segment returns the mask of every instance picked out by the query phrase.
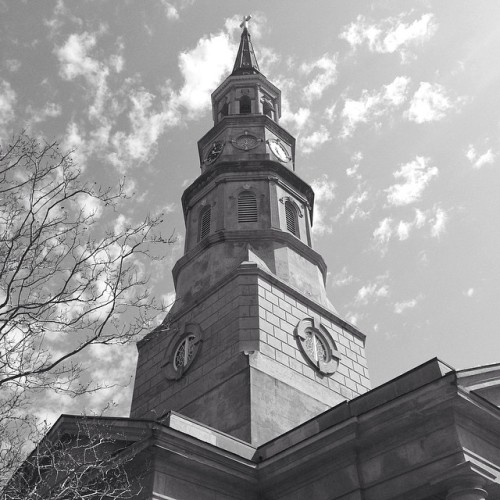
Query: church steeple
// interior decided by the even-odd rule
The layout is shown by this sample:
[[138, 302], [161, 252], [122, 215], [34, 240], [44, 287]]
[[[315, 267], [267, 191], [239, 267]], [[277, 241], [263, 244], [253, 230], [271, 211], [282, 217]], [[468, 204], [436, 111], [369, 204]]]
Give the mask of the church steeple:
[[311, 187], [295, 174], [295, 138], [280, 125], [281, 93], [259, 70], [248, 30], [246, 16], [242, 24], [241, 42], [233, 71], [212, 94], [214, 126], [198, 141], [201, 174], [184, 192], [182, 199], [186, 228], [184, 253], [172, 270], [177, 298], [163, 324], [139, 343], [139, 359], [131, 415], [138, 418], [160, 418], [172, 410], [256, 445], [272, 439], [340, 402], [365, 392], [369, 386], [364, 355], [364, 335], [339, 317], [328, 298], [325, 285], [327, 269], [323, 258], [312, 247], [311, 229], [315, 195]]
[[248, 30], [248, 22], [251, 18], [251, 16], [246, 16], [240, 26], [243, 28], [240, 44], [233, 69], [231, 75], [246, 75], [260, 73], [260, 71], [251, 40], [251, 36]]

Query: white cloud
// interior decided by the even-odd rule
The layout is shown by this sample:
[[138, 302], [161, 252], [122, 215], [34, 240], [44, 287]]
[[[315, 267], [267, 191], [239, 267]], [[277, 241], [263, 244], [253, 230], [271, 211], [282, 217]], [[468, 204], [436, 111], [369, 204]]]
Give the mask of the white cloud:
[[410, 230], [411, 228], [411, 224], [407, 222], [401, 221], [399, 223], [396, 231], [400, 241], [402, 241], [408, 239]]
[[350, 323], [353, 325], [357, 325], [358, 322], [360, 318], [360, 315], [358, 314], [351, 314], [353, 313], [349, 314], [348, 319], [349, 323]]
[[305, 137], [299, 137], [300, 147], [303, 154], [309, 154], [319, 147], [321, 145], [330, 140], [331, 138], [330, 134], [326, 127], [322, 125], [319, 129], [315, 131], [311, 134]]
[[281, 118], [280, 123], [284, 125], [292, 125], [298, 134], [304, 127], [308, 123], [311, 113], [310, 109], [304, 107], [300, 107], [297, 112], [293, 113], [290, 111], [288, 106], [286, 107], [283, 106]]
[[302, 72], [309, 74], [317, 70], [318, 74], [304, 87], [303, 92], [305, 97], [309, 102], [320, 98], [328, 87], [335, 84], [337, 71], [336, 69], [337, 63], [337, 57], [326, 54], [311, 63], [303, 63], [300, 68]]
[[351, 167], [346, 168], [346, 175], [350, 177], [352, 177], [356, 175], [359, 168], [359, 164], [356, 164]]
[[10, 72], [17, 72], [21, 66], [21, 61], [20, 61], [17, 59], [7, 59], [5, 62], [5, 64], [7, 68]]
[[177, 7], [171, 3], [165, 0], [161, 0], [161, 2], [164, 8], [166, 17], [170, 20], [178, 20], [179, 18], [179, 13]]
[[475, 289], [473, 288], [469, 288], [468, 290], [464, 292], [464, 296], [465, 295], [468, 297], [472, 297], [475, 293]]
[[351, 157], [351, 162], [352, 160], [355, 164], [351, 167], [346, 168], [346, 175], [350, 177], [354, 177], [355, 175], [360, 180], [362, 176], [358, 174], [357, 176], [357, 173], [359, 169], [360, 163], [363, 159], [363, 153], [360, 151], [354, 153]]
[[387, 85], [382, 86], [379, 92], [375, 91], [370, 92], [366, 89], [362, 91], [360, 99], [356, 100], [348, 98], [345, 100], [344, 107], [341, 114], [344, 122], [341, 132], [341, 137], [346, 137], [351, 135], [357, 127], [359, 123], [367, 123], [380, 117], [403, 104], [407, 97], [407, 92], [410, 79], [405, 76], [398, 76], [392, 82]]
[[110, 56], [109, 61], [110, 65], [114, 70], [116, 73], [120, 73], [123, 69], [125, 62], [123, 56], [116, 54], [114, 54]]
[[392, 235], [393, 230], [392, 229], [392, 218], [388, 217], [380, 221], [379, 226], [373, 231], [373, 236], [377, 244], [381, 246], [386, 246], [390, 239]]
[[16, 103], [17, 99], [16, 92], [12, 88], [9, 82], [4, 80], [0, 79], [0, 139], [5, 138], [6, 133], [6, 125], [15, 118], [14, 107]]
[[425, 213], [418, 209], [415, 209], [415, 219], [414, 223], [418, 229], [419, 228], [420, 228], [425, 224], [427, 217]]
[[411, 162], [403, 165], [396, 171], [393, 174], [396, 179], [403, 179], [404, 182], [395, 184], [386, 189], [387, 195], [387, 201], [392, 205], [399, 206], [409, 204], [419, 200], [424, 190], [432, 178], [438, 174], [438, 168], [429, 166], [430, 159], [418, 156]]
[[349, 219], [353, 220], [366, 217], [369, 215], [369, 211], [361, 209], [361, 205], [368, 200], [368, 196], [369, 194], [367, 190], [363, 190], [362, 184], [359, 184], [356, 188], [354, 192], [348, 197], [342, 207], [341, 211], [335, 216], [334, 220], [338, 220], [342, 216], [348, 212], [350, 212]]
[[489, 150], [482, 155], [476, 160], [473, 167], [478, 169], [487, 164], [490, 164], [494, 162], [495, 156], [492, 151], [490, 148]]
[[436, 121], [443, 119], [449, 109], [457, 107], [461, 101], [460, 99], [452, 100], [447, 94], [447, 90], [441, 85], [436, 83], [422, 82], [412, 98], [407, 114], [409, 120], [420, 124], [425, 122]]
[[28, 127], [33, 124], [39, 123], [44, 121], [48, 118], [53, 118], [58, 116], [62, 114], [62, 109], [60, 105], [56, 103], [47, 103], [43, 108], [39, 109], [34, 109], [30, 104], [26, 110], [27, 114], [31, 115], [28, 121], [29, 123]]
[[311, 184], [313, 189], [315, 193], [315, 203], [321, 203], [325, 201], [332, 201], [335, 197], [334, 191], [335, 189], [335, 183], [332, 181], [330, 181], [327, 175], [323, 174], [320, 178], [313, 180]]
[[75, 198], [76, 205], [78, 210], [82, 213], [83, 217], [88, 218], [95, 220], [99, 219], [103, 212], [103, 203], [98, 199], [94, 197], [82, 193]]
[[470, 162], [474, 162], [477, 156], [477, 152], [475, 148], [472, 144], [470, 144], [466, 153], [466, 157], [468, 158]]
[[174, 125], [177, 121], [177, 117], [169, 110], [155, 111], [153, 106], [154, 96], [143, 89], [131, 92], [130, 99], [132, 107], [129, 113], [129, 117], [131, 128], [131, 132], [127, 135], [122, 131], [116, 132], [113, 136], [111, 141], [114, 148], [113, 152], [109, 153], [108, 158], [110, 162], [121, 170], [125, 169], [132, 164], [139, 162], [140, 163], [150, 160], [155, 153], [157, 141], [167, 125]]
[[379, 285], [375, 283], [371, 283], [364, 286], [359, 289], [356, 295], [355, 300], [356, 303], [364, 304], [368, 303], [370, 299], [383, 297], [387, 297], [389, 294], [389, 289], [387, 285]]
[[359, 218], [363, 218], [367, 217], [369, 212], [361, 209], [360, 206], [363, 203], [368, 199], [368, 191], [366, 190], [360, 192], [360, 186], [358, 186], [357, 191], [347, 198], [345, 205], [346, 209], [351, 209], [352, 211], [349, 219], [353, 220]]
[[333, 104], [325, 109], [325, 115], [328, 121], [331, 122], [335, 121], [338, 113], [336, 112], [337, 110], [337, 102], [334, 102]]
[[383, 87], [383, 100], [387, 103], [395, 107], [400, 105], [404, 103], [407, 97], [407, 90], [410, 80], [408, 77], [402, 76], [398, 76], [389, 84]]
[[332, 277], [331, 282], [332, 286], [335, 287], [340, 287], [348, 285], [352, 283], [356, 280], [353, 275], [348, 273], [347, 267], [343, 267], [343, 269], [338, 273]]
[[430, 221], [432, 225], [431, 226], [431, 235], [434, 237], [439, 237], [445, 230], [448, 217], [447, 213], [441, 208], [437, 207], [435, 210], [434, 218]]
[[417, 298], [413, 298], [415, 299], [407, 300], [409, 301], [398, 302], [394, 304], [394, 312], [397, 314], [401, 314], [406, 310], [414, 308], [417, 304], [419, 299]]
[[331, 225], [325, 222], [325, 215], [324, 204], [333, 200], [335, 196], [335, 183], [329, 180], [328, 176], [325, 174], [321, 177], [314, 180], [311, 184], [315, 194], [314, 222], [313, 229], [314, 234], [318, 234], [331, 233], [332, 230]]
[[494, 152], [493, 152], [491, 148], [481, 155], [480, 156], [475, 148], [471, 143], [468, 148], [466, 155], [469, 160], [472, 164], [473, 168], [479, 169], [488, 164], [492, 164], [495, 160], [496, 156]]
[[173, 94], [170, 104], [172, 110], [186, 109], [189, 118], [196, 118], [211, 108], [210, 95], [220, 82], [223, 76], [225, 76], [231, 71], [234, 60], [235, 47], [230, 41], [228, 34], [224, 33], [200, 38], [194, 49], [179, 54], [179, 68], [185, 81], [179, 92]]
[[171, 291], [161, 296], [162, 303], [164, 304], [167, 309], [167, 312], [172, 307], [176, 299], [176, 293], [175, 291]]
[[354, 50], [365, 43], [370, 51], [380, 53], [399, 53], [404, 62], [408, 59], [409, 51], [410, 47], [420, 45], [431, 38], [435, 34], [438, 26], [432, 13], [423, 14], [419, 19], [409, 22], [404, 20], [411, 15], [411, 12], [395, 17], [390, 17], [377, 23], [369, 22], [365, 17], [361, 15], [340, 34], [340, 38], [346, 40]]
[[80, 35], [75, 33], [71, 34], [65, 44], [56, 51], [61, 65], [60, 72], [62, 77], [67, 80], [72, 80], [78, 76], [84, 76], [87, 78], [95, 78], [99, 71], [99, 62], [88, 56], [88, 52], [96, 45], [96, 35], [85, 32]]
[[129, 218], [123, 214], [119, 214], [115, 219], [113, 228], [114, 232], [114, 234], [120, 234], [124, 232], [126, 228], [126, 227], [130, 225], [130, 218]]
[[137, 361], [137, 351], [134, 345], [110, 345], [94, 344], [86, 352], [88, 365], [92, 367], [92, 374], [93, 380], [106, 380], [106, 387], [94, 393], [86, 408], [86, 412], [95, 412], [100, 413], [110, 402], [117, 406], [113, 413], [121, 411], [126, 414], [126, 407], [127, 403], [130, 399], [133, 387], [131, 383], [130, 366], [134, 366]]
[[68, 125], [65, 136], [62, 142], [63, 149], [66, 151], [72, 151], [72, 158], [74, 162], [80, 169], [84, 169], [86, 165], [86, 162], [91, 151], [89, 149], [85, 139], [77, 124], [71, 121]]
[[56, 50], [57, 55], [60, 63], [60, 73], [61, 77], [67, 80], [72, 80], [78, 77], [83, 77], [87, 82], [93, 95], [94, 101], [89, 110], [90, 117], [98, 117], [102, 111], [104, 102], [108, 96], [108, 89], [106, 81], [109, 74], [109, 68], [105, 65], [94, 58], [90, 57], [89, 52], [95, 47], [97, 40], [95, 33], [85, 32], [81, 34], [71, 34], [64, 45]]
[[401, 242], [408, 239], [412, 230], [415, 229], [429, 228], [431, 236], [436, 237], [440, 236], [445, 230], [446, 223], [448, 219], [448, 216], [445, 210], [438, 206], [431, 209], [424, 211], [415, 208], [415, 216], [413, 220], [400, 220], [397, 226], [389, 232], [388, 230], [383, 234], [386, 234], [386, 243], [391, 236], [397, 236]]

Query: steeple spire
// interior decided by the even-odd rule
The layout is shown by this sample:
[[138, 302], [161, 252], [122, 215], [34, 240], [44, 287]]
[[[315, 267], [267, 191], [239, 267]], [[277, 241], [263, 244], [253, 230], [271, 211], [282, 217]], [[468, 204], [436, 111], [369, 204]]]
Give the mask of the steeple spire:
[[255, 74], [260, 72], [248, 29], [248, 22], [252, 17], [249, 15], [244, 17], [240, 27], [243, 28], [240, 44], [233, 69], [232, 75], [236, 75]]

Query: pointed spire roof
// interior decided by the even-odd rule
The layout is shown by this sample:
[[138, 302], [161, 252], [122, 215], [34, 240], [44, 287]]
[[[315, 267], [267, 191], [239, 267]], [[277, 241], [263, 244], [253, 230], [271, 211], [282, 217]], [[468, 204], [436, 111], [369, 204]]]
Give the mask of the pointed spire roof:
[[252, 16], [246, 16], [240, 26], [243, 28], [240, 44], [233, 69], [231, 74], [234, 75], [255, 74], [260, 72], [248, 29], [248, 22]]

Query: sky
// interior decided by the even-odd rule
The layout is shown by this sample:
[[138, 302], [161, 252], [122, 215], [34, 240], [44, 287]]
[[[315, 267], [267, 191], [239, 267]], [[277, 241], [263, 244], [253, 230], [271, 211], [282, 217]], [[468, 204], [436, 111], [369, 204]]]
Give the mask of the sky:
[[[445, 2], [430, 0], [331, 1], [189, 0], [23, 2], [0, 0], [0, 142], [25, 129], [33, 136], [59, 141], [65, 150], [71, 150], [85, 177], [113, 187], [124, 177], [131, 198], [121, 205], [118, 217], [136, 222], [151, 212], [165, 212], [165, 233], [176, 232], [177, 240], [164, 260], [152, 269], [151, 292], [169, 302], [174, 295], [170, 269], [183, 252], [184, 225], [180, 200], [182, 192], [200, 173], [196, 142], [212, 127], [210, 94], [231, 71], [239, 42], [241, 17], [251, 13], [250, 32], [262, 73], [282, 91], [283, 110], [280, 124], [297, 138], [296, 173], [315, 189], [314, 246], [328, 264], [327, 294], [341, 315], [367, 335], [367, 357], [374, 387], [436, 356], [457, 369], [500, 362], [500, 196], [500, 64], [500, 2], [482, 0]], [[115, 414], [128, 415], [136, 356], [135, 346], [92, 347], [84, 359], [94, 379], [105, 380], [113, 387], [93, 395], [83, 406], [97, 409], [113, 399]], [[38, 404], [40, 413], [53, 419], [60, 413], [80, 412], [82, 402], [51, 394]]]

